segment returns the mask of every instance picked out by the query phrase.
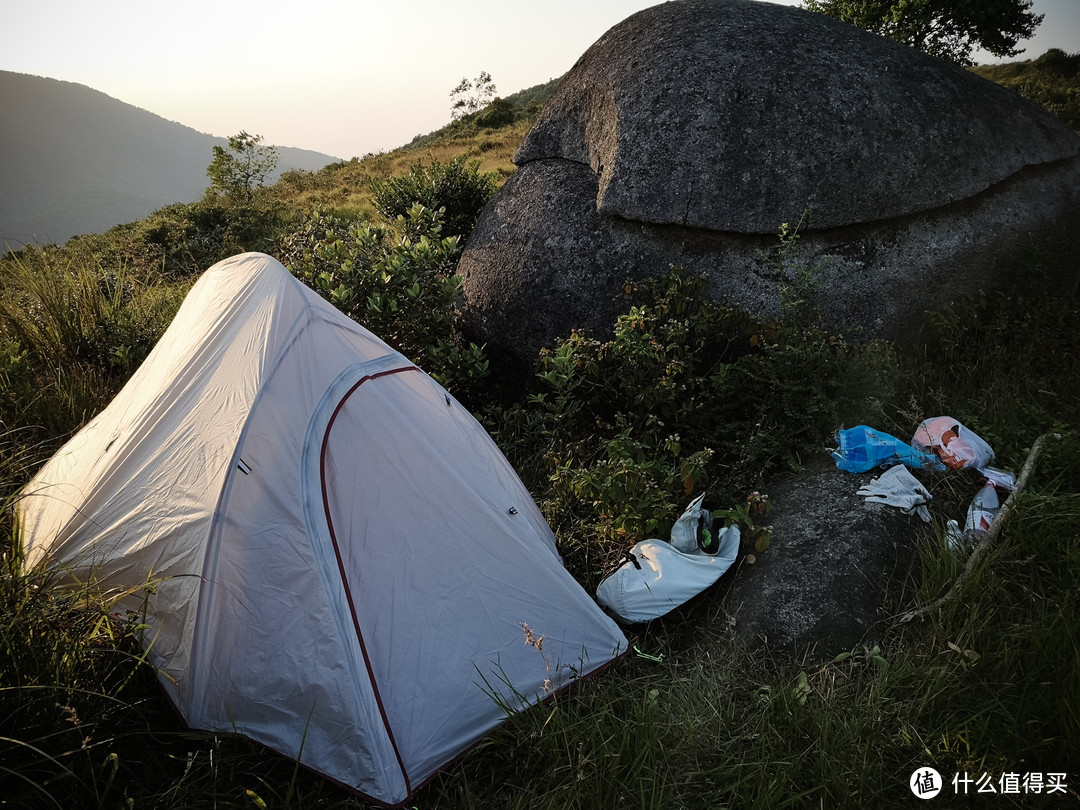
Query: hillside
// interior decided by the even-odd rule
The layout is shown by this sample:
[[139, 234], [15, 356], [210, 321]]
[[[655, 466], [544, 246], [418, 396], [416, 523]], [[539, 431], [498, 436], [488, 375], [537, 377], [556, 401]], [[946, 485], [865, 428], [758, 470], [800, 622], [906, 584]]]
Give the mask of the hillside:
[[1080, 54], [1068, 54], [1059, 49], [1050, 49], [1038, 58], [996, 65], [974, 66], [971, 70], [981, 76], [1013, 90], [1028, 99], [1043, 106], [1075, 130], [1080, 132]]
[[418, 164], [447, 163], [459, 158], [477, 162], [480, 173], [494, 173], [500, 186], [515, 170], [512, 157], [528, 129], [561, 81], [560, 77], [495, 100], [483, 110], [451, 122], [430, 133], [417, 135], [408, 143], [395, 149], [328, 165], [316, 172], [290, 172], [265, 191], [265, 195], [297, 213], [304, 213], [317, 206], [328, 207], [345, 216], [371, 215], [370, 183], [408, 174]]
[[[206, 168], [212, 157], [212, 146], [226, 144], [226, 139], [204, 134], [78, 84], [0, 70], [0, 107], [5, 125], [0, 130], [0, 248], [5, 241], [14, 248], [25, 242], [62, 242], [72, 235], [104, 231], [114, 225], [142, 218], [168, 203], [196, 201], [207, 187]], [[272, 181], [289, 169], [315, 170], [335, 161], [335, 157], [303, 149], [279, 147], [279, 165]]]

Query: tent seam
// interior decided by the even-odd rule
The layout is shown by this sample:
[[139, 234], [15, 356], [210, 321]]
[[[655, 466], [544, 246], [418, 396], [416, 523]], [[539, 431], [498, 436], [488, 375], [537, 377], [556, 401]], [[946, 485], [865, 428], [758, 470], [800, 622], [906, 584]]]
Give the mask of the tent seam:
[[396, 758], [404, 780], [407, 796], [413, 795], [414, 790], [392, 729], [375, 675], [357, 613], [343, 560], [331, 517], [327, 487], [325, 463], [330, 434], [335, 421], [343, 405], [365, 382], [387, 376], [409, 371], [421, 371], [416, 366], [410, 365], [363, 376], [342, 395], [330, 417], [324, 430], [319, 462], [322, 497], [325, 517], [338, 568], [341, 581], [352, 618], [355, 631], [370, 683], [384, 728]]

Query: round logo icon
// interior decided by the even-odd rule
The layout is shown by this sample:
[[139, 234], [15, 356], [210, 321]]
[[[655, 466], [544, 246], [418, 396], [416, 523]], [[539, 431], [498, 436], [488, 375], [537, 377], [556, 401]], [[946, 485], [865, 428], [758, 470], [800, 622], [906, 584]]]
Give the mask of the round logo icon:
[[943, 787], [942, 777], [935, 769], [928, 767], [922, 767], [913, 772], [909, 780], [909, 786], [913, 794], [921, 799], [929, 799], [935, 797]]

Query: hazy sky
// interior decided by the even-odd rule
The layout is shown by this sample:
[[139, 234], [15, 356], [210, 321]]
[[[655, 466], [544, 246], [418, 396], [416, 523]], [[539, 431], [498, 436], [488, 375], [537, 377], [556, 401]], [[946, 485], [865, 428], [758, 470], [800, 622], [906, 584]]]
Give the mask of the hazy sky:
[[[529, 4], [492, 0], [401, 0], [392, 3], [367, 0], [262, 0], [186, 0], [174, 3], [121, 0], [8, 0], [3, 10], [4, 30], [0, 69], [77, 82], [203, 132], [224, 137], [245, 130], [275, 144], [302, 147], [345, 158], [397, 147], [450, 121], [450, 90], [462, 79], [487, 70], [504, 96], [563, 74], [587, 48], [610, 27], [657, 0], [547, 0]], [[1080, 0], [1035, 0], [1034, 10], [1047, 16], [1021, 58], [1038, 56], [1052, 46], [1080, 53]], [[780, 0], [787, 5], [798, 5], [800, 0]]]

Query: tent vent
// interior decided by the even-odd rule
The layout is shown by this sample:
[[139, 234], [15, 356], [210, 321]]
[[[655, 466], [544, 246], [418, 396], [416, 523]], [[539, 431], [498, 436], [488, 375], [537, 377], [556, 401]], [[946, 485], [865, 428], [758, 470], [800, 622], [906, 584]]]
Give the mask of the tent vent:
[[237, 467], [240, 471], [246, 475], [248, 475], [252, 472], [250, 466], [245, 463], [241, 458], [238, 462]]
[[513, 515], [517, 515], [518, 511], [515, 506], [511, 506], [508, 510], [508, 514]]

